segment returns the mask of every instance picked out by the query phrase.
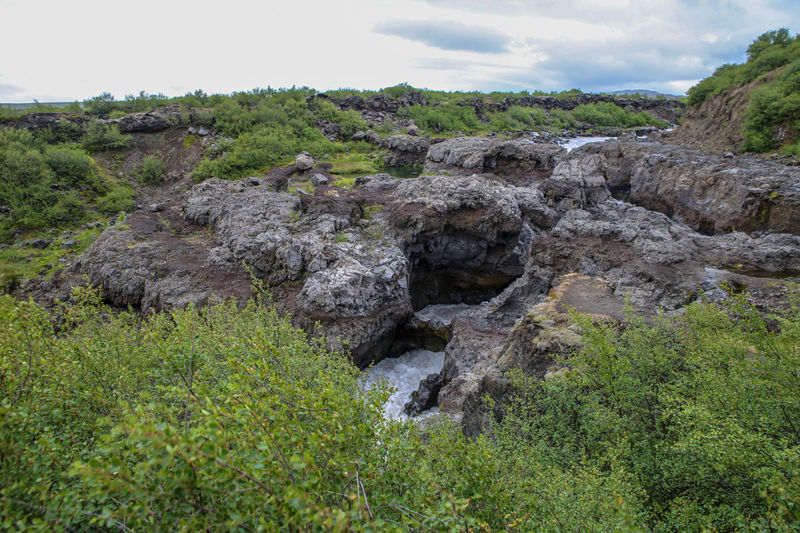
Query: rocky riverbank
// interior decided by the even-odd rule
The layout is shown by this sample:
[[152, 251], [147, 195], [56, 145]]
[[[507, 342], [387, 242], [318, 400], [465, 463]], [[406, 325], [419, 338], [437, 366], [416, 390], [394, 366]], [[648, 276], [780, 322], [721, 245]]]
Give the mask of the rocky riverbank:
[[[327, 173], [325, 165], [303, 160], [304, 169], [237, 181], [211, 179], [190, 188], [180, 199], [134, 213], [105, 231], [61, 279], [89, 278], [115, 304], [147, 312], [228, 297], [244, 298], [249, 294], [251, 274], [270, 285], [276, 304], [310, 333], [324, 337], [330, 346], [349, 351], [360, 366], [414, 349], [444, 350], [444, 367], [437, 377], [424, 380], [416, 398], [437, 398], [442, 412], [462, 422], [467, 433], [477, 434], [487, 421], [482, 399], [488, 393], [501, 403], [509, 392], [508, 371], [517, 368], [542, 378], [562, 371], [551, 356], [580, 345], [580, 331], [566, 310], [573, 309], [607, 320], [622, 321], [625, 300], [643, 313], [674, 312], [699, 297], [726, 298], [722, 282], [751, 292], [751, 298], [765, 308], [779, 308], [800, 272], [800, 169], [752, 157], [728, 157], [645, 140], [610, 141], [583, 146], [568, 153], [558, 145], [483, 137], [457, 138], [431, 145], [426, 151], [423, 176], [404, 180], [381, 173], [356, 179], [353, 188], [337, 187], [320, 178], [312, 193], [287, 193], [292, 182]], [[442, 325], [424, 318], [423, 307], [459, 304]]]

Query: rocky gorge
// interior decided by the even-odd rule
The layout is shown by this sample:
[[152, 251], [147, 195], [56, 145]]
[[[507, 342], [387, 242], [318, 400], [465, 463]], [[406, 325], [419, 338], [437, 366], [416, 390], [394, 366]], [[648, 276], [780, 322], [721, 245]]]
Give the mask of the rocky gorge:
[[[402, 180], [383, 173], [358, 177], [351, 188], [335, 186], [326, 166], [299, 158], [290, 171], [234, 181], [211, 179], [190, 187], [183, 195], [129, 214], [124, 221], [109, 227], [73, 265], [64, 279], [88, 278], [115, 305], [132, 306], [144, 313], [231, 297], [247, 298], [253, 276], [269, 285], [275, 304], [301, 327], [334, 348], [348, 351], [360, 367], [416, 348], [444, 353], [443, 368], [424, 379], [407, 412], [415, 413], [434, 403], [473, 436], [483, 430], [489, 416], [482, 400], [488, 393], [500, 407], [511, 386], [506, 375], [514, 368], [543, 379], [564, 372], [553, 356], [581, 345], [581, 332], [568, 311], [587, 313], [601, 320], [623, 321], [626, 302], [643, 313], [676, 312], [696, 298], [727, 298], [726, 288], [747, 289], [758, 306], [778, 307], [794, 289], [800, 266], [800, 169], [755, 157], [705, 152], [654, 140], [630, 138], [585, 145], [568, 153], [558, 145], [497, 137], [459, 137], [425, 146], [423, 175]], [[317, 184], [310, 193], [288, 187], [315, 177]], [[419, 143], [410, 143], [410, 152], [419, 153]], [[408, 146], [398, 141], [385, 141], [395, 147]]]

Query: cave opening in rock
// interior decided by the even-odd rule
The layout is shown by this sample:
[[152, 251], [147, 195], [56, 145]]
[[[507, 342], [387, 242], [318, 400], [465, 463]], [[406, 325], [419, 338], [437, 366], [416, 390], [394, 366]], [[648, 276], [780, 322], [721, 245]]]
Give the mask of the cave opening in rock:
[[442, 233], [411, 247], [407, 254], [410, 266], [409, 285], [412, 308], [417, 311], [431, 305], [444, 304], [477, 304], [492, 299], [523, 273], [524, 266], [519, 249], [519, 233], [499, 234], [494, 243], [466, 234]]
[[445, 348], [451, 337], [453, 320], [458, 315], [471, 312], [476, 307], [498, 295], [523, 272], [527, 246], [520, 247], [520, 233], [497, 234], [491, 241], [464, 233], [443, 232], [416, 243], [406, 250], [410, 268], [409, 279], [410, 298], [414, 313], [405, 323], [399, 324], [391, 341], [383, 345], [376, 364], [369, 370], [369, 383], [385, 377], [397, 390], [386, 405], [387, 417], [417, 416], [438, 405], [438, 392], [443, 383], [442, 369]]

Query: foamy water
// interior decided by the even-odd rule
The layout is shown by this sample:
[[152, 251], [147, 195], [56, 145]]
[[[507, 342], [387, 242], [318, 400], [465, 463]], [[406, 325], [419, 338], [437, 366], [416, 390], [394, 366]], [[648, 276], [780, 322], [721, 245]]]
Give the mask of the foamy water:
[[615, 137], [576, 137], [574, 138], [570, 138], [565, 140], [565, 142], [560, 144], [569, 152], [574, 149], [589, 143], [596, 142], [602, 142], [611, 139], [615, 139]]
[[403, 419], [409, 418], [402, 413], [403, 406], [410, 400], [411, 393], [417, 390], [420, 381], [429, 375], [440, 372], [443, 366], [444, 358], [444, 352], [434, 352], [422, 349], [415, 349], [395, 358], [384, 359], [372, 366], [366, 373], [364, 380], [364, 384], [367, 390], [385, 378], [395, 391], [388, 400], [385, 406], [386, 418]]

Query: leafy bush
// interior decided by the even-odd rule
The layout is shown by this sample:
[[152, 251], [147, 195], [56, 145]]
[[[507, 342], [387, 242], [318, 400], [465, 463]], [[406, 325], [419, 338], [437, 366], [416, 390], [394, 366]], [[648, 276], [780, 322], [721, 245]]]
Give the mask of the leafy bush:
[[215, 177], [234, 179], [254, 173], [264, 172], [272, 165], [287, 161], [301, 151], [308, 151], [315, 159], [327, 154], [335, 153], [340, 149], [323, 136], [319, 130], [309, 126], [298, 130], [288, 129], [276, 124], [268, 124], [241, 135], [235, 140], [226, 156], [213, 160], [204, 160], [196, 168], [193, 174], [195, 179], [200, 180]]
[[365, 130], [369, 127], [367, 123], [356, 110], [346, 110], [342, 111], [331, 102], [319, 99], [314, 99], [312, 111], [317, 118], [337, 123], [339, 126], [340, 139], [349, 140], [356, 132]]
[[126, 146], [130, 139], [130, 135], [121, 135], [119, 128], [116, 124], [106, 125], [96, 120], [89, 123], [86, 127], [82, 141], [83, 145], [87, 150], [94, 151], [109, 150], [122, 148]]
[[164, 181], [166, 174], [166, 166], [162, 158], [158, 156], [147, 156], [139, 163], [135, 165], [134, 172], [138, 181], [145, 185], [159, 185]]
[[563, 361], [573, 369], [566, 378], [540, 382], [518, 376], [515, 382], [521, 393], [515, 397], [495, 435], [501, 447], [513, 454], [528, 453], [543, 463], [563, 468], [579, 464], [602, 470], [621, 469], [631, 476], [629, 482], [643, 491], [641, 501], [647, 511], [649, 526], [655, 530], [734, 530], [744, 526], [780, 530], [800, 520], [800, 401], [796, 375], [800, 366], [800, 307], [795, 306], [785, 317], [771, 316], [779, 331], [773, 333], [764, 319], [740, 297], [727, 310], [694, 303], [679, 320], [659, 319], [651, 326], [634, 316], [625, 331], [579, 319], [586, 333], [586, 348]]
[[126, 185], [117, 185], [111, 189], [108, 193], [97, 199], [97, 209], [102, 212], [108, 213], [131, 212], [135, 207], [136, 192], [130, 187]]
[[747, 52], [748, 58], [745, 64], [727, 64], [718, 68], [711, 77], [705, 79], [693, 87], [689, 89], [687, 102], [691, 106], [698, 105], [707, 99], [731, 87], [744, 85], [769, 72], [800, 58], [800, 39], [796, 35], [793, 39], [786, 28], [763, 33], [749, 46]]
[[481, 125], [473, 108], [469, 106], [461, 106], [449, 103], [438, 105], [418, 105], [402, 107], [398, 110], [398, 116], [402, 118], [410, 118], [421, 128], [431, 133], [449, 133], [460, 132], [469, 133], [478, 129]]
[[388, 395], [382, 387], [366, 393], [359, 385], [359, 372], [345, 355], [331, 352], [309, 339], [262, 300], [238, 309], [234, 303], [218, 304], [200, 311], [192, 307], [142, 320], [128, 313], [114, 314], [100, 304], [99, 292], [79, 290], [73, 295], [74, 306], [63, 309], [57, 335], [53, 319], [35, 304], [0, 296], [0, 318], [7, 329], [0, 342], [0, 415], [0, 493], [6, 525], [30, 530], [127, 528], [176, 530], [291, 529], [387, 530], [404, 529], [460, 530], [466, 529], [633, 529], [640, 518], [629, 481], [622, 472], [602, 473], [594, 469], [564, 470], [526, 460], [509, 461], [484, 437], [471, 442], [446, 423], [433, 427], [424, 437], [414, 425], [382, 420], [382, 403]]
[[78, 149], [63, 147], [56, 147], [48, 146], [44, 152], [44, 158], [46, 163], [53, 171], [59, 182], [71, 187], [90, 184], [98, 188], [98, 174], [97, 169], [92, 159], [85, 153]]
[[745, 149], [750, 151], [763, 152], [776, 148], [779, 143], [776, 129], [783, 129], [780, 136], [781, 140], [789, 144], [800, 137], [800, 58], [788, 65], [771, 83], [760, 86], [752, 92], [749, 105], [745, 112], [745, 120], [744, 133], [746, 138]]
[[588, 124], [600, 126], [635, 127], [639, 126], [652, 125], [663, 127], [667, 126], [664, 122], [656, 120], [649, 113], [642, 111], [637, 113], [626, 110], [613, 103], [607, 102], [599, 102], [590, 104], [583, 104], [574, 108], [571, 113], [573, 118], [577, 120]]
[[91, 158], [79, 149], [45, 144], [40, 137], [26, 130], [12, 130], [0, 131], [0, 205], [8, 207], [8, 212], [0, 221], [0, 241], [8, 241], [17, 230], [30, 230], [76, 224], [84, 219], [93, 197], [106, 191], [107, 185]]

